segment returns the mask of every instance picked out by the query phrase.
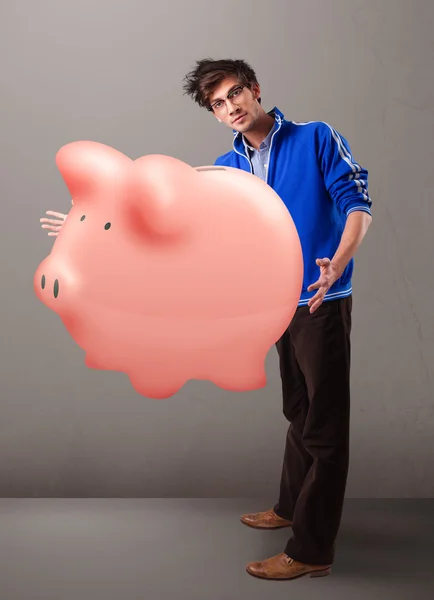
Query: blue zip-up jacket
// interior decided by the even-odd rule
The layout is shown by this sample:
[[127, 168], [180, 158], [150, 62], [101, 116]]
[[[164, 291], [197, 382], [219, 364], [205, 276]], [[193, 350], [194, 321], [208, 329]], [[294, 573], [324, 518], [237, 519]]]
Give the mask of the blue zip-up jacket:
[[[303, 286], [299, 306], [307, 305], [308, 301], [317, 291], [308, 292], [307, 287], [319, 279], [320, 271], [315, 262], [317, 258], [333, 257], [339, 245], [348, 215], [354, 211], [364, 211], [371, 214], [371, 200], [368, 193], [368, 172], [353, 159], [348, 141], [327, 123], [317, 121], [302, 123], [286, 120], [280, 110], [276, 107], [269, 113], [275, 117], [276, 126], [271, 139], [266, 182], [276, 191], [290, 212], [299, 235], [302, 249], [304, 266]], [[246, 152], [241, 133], [234, 131], [233, 150], [217, 158], [214, 165], [235, 167], [245, 171], [253, 172], [250, 159]], [[352, 293], [352, 276], [355, 259], [351, 259], [340, 277], [327, 292], [324, 301], [345, 297]]]

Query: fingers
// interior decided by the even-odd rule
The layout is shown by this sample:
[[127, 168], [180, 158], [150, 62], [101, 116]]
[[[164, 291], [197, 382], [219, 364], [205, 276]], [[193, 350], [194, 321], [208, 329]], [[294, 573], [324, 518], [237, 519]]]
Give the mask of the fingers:
[[327, 276], [322, 275], [316, 282], [310, 285], [307, 289], [308, 292], [312, 291], [315, 289], [322, 289], [320, 288], [328, 289], [329, 285], [329, 280]]
[[45, 214], [53, 216], [60, 218], [64, 220], [66, 219], [67, 215], [59, 212], [49, 210], [45, 212], [47, 213]]
[[309, 300], [308, 305], [310, 308], [310, 312], [313, 313], [320, 306], [324, 299], [326, 293], [329, 288], [325, 286], [321, 286], [316, 294]]
[[314, 290], [315, 289], [319, 289], [320, 285], [320, 282], [318, 281], [313, 284], [310, 285], [307, 289], [308, 292], [310, 292]]
[[48, 229], [52, 231], [52, 233], [48, 233], [49, 236], [57, 236], [61, 229], [63, 225], [66, 218], [65, 214], [54, 211], [46, 211], [46, 214], [58, 217], [57, 219], [52, 219], [45, 217], [40, 218], [41, 226], [44, 229]]
[[310, 313], [313, 314], [319, 307], [322, 303], [323, 302], [323, 298], [319, 298], [318, 300], [311, 305], [310, 306]]
[[331, 261], [330, 260], [329, 258], [324, 258], [322, 259], [316, 259], [316, 264], [321, 267], [327, 267], [329, 266]]
[[311, 306], [315, 303], [320, 299], [322, 300], [324, 298], [325, 294], [325, 290], [321, 290], [318, 292], [309, 300], [308, 305], [309, 306]]
[[62, 227], [62, 225], [55, 226], [53, 225], [44, 225], [44, 223], [41, 227], [44, 229], [49, 229], [53, 231], [60, 231], [60, 230]]
[[315, 311], [321, 304], [323, 301], [328, 288], [324, 286], [320, 288], [318, 292], [309, 300], [308, 305], [311, 309], [310, 311], [311, 313]]
[[40, 218], [41, 226], [44, 229], [49, 229], [48, 236], [58, 236], [59, 233], [63, 225], [67, 215], [56, 211], [48, 210], [47, 209], [46, 214], [54, 217], [58, 217], [56, 219], [52, 219], [45, 217]]
[[53, 225], [57, 225], [62, 226], [64, 222], [65, 221], [52, 219], [45, 218], [41, 218], [40, 221], [41, 223], [45, 223]]
[[[314, 313], [322, 303], [324, 299], [325, 295], [330, 287], [331, 282], [330, 278], [324, 271], [318, 281], [308, 287], [307, 290], [309, 292], [318, 289], [318, 292], [309, 300], [308, 305], [310, 308], [310, 314]], [[326, 269], [330, 266], [331, 262], [329, 258], [326, 257], [321, 259], [320, 258], [316, 259], [316, 263], [320, 268], [324, 268]]]

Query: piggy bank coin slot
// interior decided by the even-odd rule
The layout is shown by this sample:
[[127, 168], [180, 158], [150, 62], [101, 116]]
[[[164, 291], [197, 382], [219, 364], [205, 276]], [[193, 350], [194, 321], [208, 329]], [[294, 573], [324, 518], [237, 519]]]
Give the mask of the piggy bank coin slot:
[[197, 172], [212, 171], [225, 171], [227, 170], [223, 167], [219, 167], [217, 166], [215, 167], [197, 167], [196, 170]]

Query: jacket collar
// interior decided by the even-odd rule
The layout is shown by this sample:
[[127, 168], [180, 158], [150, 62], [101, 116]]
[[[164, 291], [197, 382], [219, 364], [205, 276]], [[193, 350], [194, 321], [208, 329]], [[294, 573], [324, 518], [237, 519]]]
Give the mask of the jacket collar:
[[[237, 131], [233, 130], [234, 139], [233, 142], [233, 146], [235, 150], [244, 154], [246, 152], [243, 141], [243, 137], [241, 133]], [[272, 110], [267, 113], [271, 116], [274, 116], [277, 128], [279, 128], [284, 119], [284, 115], [276, 106]]]

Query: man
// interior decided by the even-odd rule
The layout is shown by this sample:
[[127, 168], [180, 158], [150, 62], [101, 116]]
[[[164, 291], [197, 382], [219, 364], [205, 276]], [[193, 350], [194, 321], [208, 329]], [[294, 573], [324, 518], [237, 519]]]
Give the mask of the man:
[[[247, 564], [249, 574], [268, 579], [289, 579], [308, 574], [315, 576], [327, 575], [334, 560], [335, 543], [341, 519], [349, 461], [350, 375], [350, 344], [353, 258], [371, 222], [370, 208], [371, 204], [367, 189], [367, 171], [355, 162], [345, 139], [330, 126], [322, 122], [300, 123], [288, 121], [277, 107], [268, 113], [262, 109], [259, 84], [252, 68], [242, 60], [203, 60], [186, 76], [185, 89], [201, 107], [205, 107], [234, 132], [233, 149], [215, 161], [215, 165], [227, 165], [249, 171], [262, 178], [279, 194], [292, 216], [300, 236], [304, 260], [304, 280], [299, 305], [289, 327], [277, 344], [282, 382], [283, 412], [289, 423], [278, 502], [273, 508], [259, 513], [242, 515], [241, 522], [261, 530], [292, 526], [292, 534], [283, 552], [266, 560]], [[53, 235], [58, 235], [66, 215], [47, 210], [55, 219], [40, 219]]]
[[277, 107], [267, 113], [262, 107], [260, 87], [253, 69], [243, 60], [205, 60], [196, 62], [196, 66], [185, 78], [184, 89], [201, 107], [205, 107], [222, 123], [234, 131], [232, 151], [218, 157], [214, 164], [235, 167], [250, 172], [266, 181], [279, 195], [289, 210], [299, 233], [304, 258], [304, 279], [299, 305], [287, 330], [277, 343], [283, 396], [283, 412], [289, 422], [278, 501], [273, 508], [259, 513], [242, 515], [241, 522], [257, 529], [273, 529], [292, 526], [292, 534], [283, 552], [265, 560], [247, 565], [249, 574], [268, 579], [291, 579], [301, 575], [322, 576], [330, 573], [335, 554], [335, 543], [341, 519], [349, 461], [350, 392], [350, 344], [353, 258], [371, 222], [371, 200], [368, 194], [367, 171], [353, 160], [347, 140], [328, 124], [321, 122], [299, 123], [287, 120]]

